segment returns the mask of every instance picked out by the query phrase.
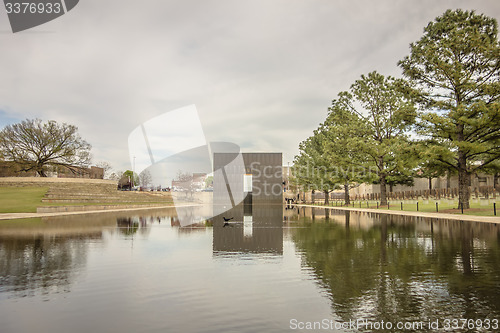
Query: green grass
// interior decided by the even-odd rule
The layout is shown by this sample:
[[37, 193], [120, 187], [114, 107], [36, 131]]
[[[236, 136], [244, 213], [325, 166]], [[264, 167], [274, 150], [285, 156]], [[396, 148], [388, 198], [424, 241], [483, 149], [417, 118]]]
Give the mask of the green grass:
[[0, 187], [0, 213], [32, 213], [36, 212], [37, 207], [46, 206], [82, 206], [105, 205], [137, 205], [160, 204], [173, 204], [173, 201], [143, 202], [103, 202], [91, 203], [87, 202], [75, 203], [42, 203], [42, 199], [48, 190], [48, 188], [42, 187]]
[[173, 206], [174, 202], [172, 201], [160, 201], [156, 202], [140, 201], [136, 202], [133, 201], [129, 202], [90, 202], [62, 203], [44, 203], [38, 206], [45, 206], [43, 207], [50, 206], [89, 206], [110, 205], [138, 205], [159, 204], [164, 204], [168, 205], [172, 204]]
[[[421, 200], [389, 200], [389, 207], [379, 205], [379, 209], [399, 211], [417, 211], [417, 201], [418, 203], [418, 211], [423, 212], [436, 212], [436, 202], [438, 205], [438, 213], [462, 214], [461, 209], [458, 209], [458, 200], [450, 200], [446, 199], [436, 200], [432, 199], [426, 200], [419, 199]], [[470, 209], [464, 209], [463, 215], [486, 216], [494, 216], [494, 210], [493, 205], [495, 199], [483, 200], [485, 199], [470, 199]], [[377, 201], [353, 201], [348, 207], [360, 209], [366, 208], [377, 209]], [[500, 200], [496, 199], [497, 217], [500, 216]], [[335, 201], [330, 202], [329, 206], [337, 206]], [[340, 207], [340, 200], [336, 203]], [[401, 209], [401, 203], [403, 203], [403, 209]], [[318, 205], [323, 206], [323, 203]]]
[[36, 208], [42, 204], [41, 201], [48, 189], [43, 187], [25, 187], [21, 188], [11, 187], [0, 188], [0, 213], [23, 213], [36, 212]]

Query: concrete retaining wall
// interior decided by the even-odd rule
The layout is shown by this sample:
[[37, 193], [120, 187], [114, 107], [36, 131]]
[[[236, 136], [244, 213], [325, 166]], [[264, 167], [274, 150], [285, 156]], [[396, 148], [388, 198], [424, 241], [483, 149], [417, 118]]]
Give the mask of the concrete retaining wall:
[[129, 204], [125, 205], [102, 205], [72, 206], [57, 206], [37, 207], [37, 213], [45, 213], [66, 212], [87, 211], [104, 210], [102, 211], [109, 210], [117, 209], [136, 208], [161, 207], [167, 206], [164, 204], [150, 204], [138, 205]]

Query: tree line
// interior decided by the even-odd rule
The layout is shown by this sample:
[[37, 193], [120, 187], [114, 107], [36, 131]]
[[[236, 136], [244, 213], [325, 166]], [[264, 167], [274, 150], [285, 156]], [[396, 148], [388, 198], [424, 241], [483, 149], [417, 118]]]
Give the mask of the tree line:
[[361, 183], [380, 184], [381, 205], [387, 204], [387, 186], [402, 184], [411, 185], [414, 176], [437, 177], [445, 173], [458, 175], [459, 207], [469, 208], [469, 184], [471, 175], [479, 172], [500, 173], [500, 44], [498, 38], [498, 25], [495, 19], [474, 12], [457, 9], [447, 11], [426, 26], [420, 40], [410, 44], [410, 54], [397, 63], [402, 70], [402, 78], [385, 76], [375, 71], [362, 76], [353, 83], [347, 91], [339, 92], [328, 109], [327, 117], [310, 136], [299, 144], [299, 154], [295, 156], [292, 182], [301, 189], [323, 191], [327, 201], [330, 190], [344, 188], [345, 203], [349, 203], [349, 189]]

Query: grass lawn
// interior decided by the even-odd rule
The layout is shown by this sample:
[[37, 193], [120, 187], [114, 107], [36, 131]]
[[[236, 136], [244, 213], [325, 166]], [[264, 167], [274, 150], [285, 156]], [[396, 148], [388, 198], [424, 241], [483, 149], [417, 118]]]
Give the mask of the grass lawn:
[[18, 188], [14, 187], [2, 187], [0, 190], [0, 213], [19, 213], [36, 212], [36, 208], [41, 205], [41, 201], [48, 189], [49, 188], [37, 187], [22, 187]]
[[[418, 203], [418, 211], [425, 212], [436, 212], [452, 214], [462, 214], [461, 209], [458, 209], [458, 200], [450, 200], [446, 199], [436, 200], [431, 199], [427, 200], [389, 200], [389, 206], [378, 206], [379, 209], [399, 211], [417, 211], [417, 201]], [[471, 199], [470, 204], [471, 208], [463, 211], [463, 215], [488, 216], [494, 216], [494, 205], [495, 199], [483, 200], [485, 199]], [[360, 209], [367, 208], [376, 209], [377, 205], [377, 201], [354, 201], [348, 206], [351, 207]], [[500, 216], [500, 201], [497, 197], [496, 202], [496, 216]], [[340, 201], [332, 201], [329, 206], [340, 206]], [[438, 204], [437, 211], [436, 210], [436, 203]]]
[[105, 202], [107, 201], [88, 203], [90, 202], [72, 203], [42, 203], [42, 199], [48, 190], [48, 188], [36, 187], [0, 187], [0, 213], [32, 213], [36, 212], [37, 207], [44, 206], [80, 206], [103, 205], [137, 205], [160, 204], [173, 205], [173, 201], [143, 202], [139, 200], [136, 202]]

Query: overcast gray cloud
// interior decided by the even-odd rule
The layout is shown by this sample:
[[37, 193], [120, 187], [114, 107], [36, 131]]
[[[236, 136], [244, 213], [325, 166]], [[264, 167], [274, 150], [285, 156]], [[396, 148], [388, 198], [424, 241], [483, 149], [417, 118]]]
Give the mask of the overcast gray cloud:
[[167, 1], [153, 0], [141, 1], [81, 0], [77, 7], [64, 16], [41, 26], [15, 34], [11, 33], [5, 12], [0, 11], [0, 126], [20, 119], [36, 117], [67, 122], [78, 126], [83, 137], [93, 145], [94, 161], [107, 160], [117, 169], [130, 168], [127, 143], [128, 134], [141, 123], [172, 109], [192, 104], [196, 104], [208, 141], [229, 141], [240, 145], [244, 151], [280, 151], [284, 153], [284, 163], [292, 160], [297, 151], [298, 143], [309, 135], [325, 117], [331, 100], [361, 75], [376, 70], [386, 75], [401, 75], [396, 62], [408, 54], [410, 43], [421, 37], [424, 26], [449, 8], [473, 9], [500, 20], [500, 1], [360, 1], [311, 0], [255, 1]]

